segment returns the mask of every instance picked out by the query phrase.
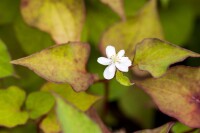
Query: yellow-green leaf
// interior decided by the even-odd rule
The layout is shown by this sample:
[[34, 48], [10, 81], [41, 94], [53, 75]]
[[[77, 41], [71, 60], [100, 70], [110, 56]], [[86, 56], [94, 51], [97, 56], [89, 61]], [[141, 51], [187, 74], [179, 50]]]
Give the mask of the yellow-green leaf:
[[40, 124], [40, 128], [42, 129], [44, 133], [59, 133], [61, 132], [61, 128], [60, 123], [59, 123], [55, 114], [55, 112], [53, 109], [52, 111], [48, 113], [46, 117], [44, 118]]
[[172, 127], [174, 123], [170, 122], [166, 124], [154, 129], [147, 129], [139, 131], [133, 132], [136, 133], [169, 133], [171, 128], [172, 128]]
[[29, 112], [30, 118], [35, 119], [36, 119], [42, 116], [43, 115], [48, 113], [54, 105], [55, 101], [53, 96], [50, 93], [46, 92], [42, 92], [38, 91], [40, 92], [34, 92], [29, 94], [26, 101], [26, 108]]
[[144, 89], [144, 91], [148, 93], [152, 98], [160, 110], [166, 114], [177, 119], [181, 122], [190, 127], [199, 128], [200, 126], [200, 114], [199, 116], [200, 110], [200, 102], [199, 104], [200, 98], [200, 67], [194, 67], [178, 66], [170, 69], [166, 74], [159, 78], [151, 78], [141, 81], [135, 81], [136, 85], [137, 85]]
[[120, 16], [123, 21], [125, 18], [126, 18], [124, 10], [124, 3], [123, 5], [124, 0], [101, 0], [101, 2], [104, 2], [102, 3], [109, 5], [107, 6], [111, 6], [109, 7]]
[[116, 73], [116, 80], [121, 84], [125, 86], [130, 86], [134, 84], [135, 83], [131, 83], [128, 77], [124, 76], [122, 72], [118, 71]]
[[78, 43], [66, 43], [68, 44], [58, 45], [54, 46], [37, 53], [24, 58], [12, 61], [13, 64], [16, 64], [21, 65], [27, 67], [32, 70], [40, 76], [47, 80], [58, 83], [68, 83], [72, 86], [75, 91], [82, 91], [88, 89], [89, 85], [93, 83], [95, 76], [87, 72], [85, 66], [87, 62], [89, 53], [90, 52], [90, 48], [88, 44]]
[[42, 87], [42, 91], [54, 92], [59, 95], [66, 100], [79, 109], [83, 111], [85, 111], [89, 109], [92, 105], [93, 104], [101, 97], [97, 96], [96, 96], [88, 94], [85, 92], [78, 92], [80, 93], [75, 92], [69, 84], [59, 84], [51, 83], [47, 83]]
[[22, 0], [21, 3], [21, 11], [24, 18], [26, 22], [30, 25], [38, 28], [49, 33], [52, 37], [58, 44], [62, 43], [66, 43], [69, 41], [79, 41], [82, 29], [83, 23], [84, 25], [85, 13], [84, 4], [83, 0], [61, 0], [57, 1], [53, 0], [38, 0], [40, 1], [34, 0]]
[[12, 75], [14, 71], [13, 68], [13, 67], [10, 63], [11, 58], [10, 57], [6, 47], [4, 43], [2, 43], [4, 42], [0, 40], [0, 78]]
[[135, 55], [133, 62], [133, 64], [138, 66], [140, 70], [145, 70], [151, 73], [154, 77], [158, 77], [164, 74], [169, 66], [174, 63], [179, 62], [183, 60], [188, 57], [200, 57], [200, 55], [191, 51], [187, 50], [164, 41], [157, 39], [153, 38], [151, 39], [145, 39], [140, 43], [137, 45]]
[[[100, 97], [92, 95], [85, 93], [87, 92], [80, 92], [78, 93], [74, 91], [70, 85], [66, 84], [62, 84], [46, 83], [42, 88], [41, 90], [44, 91], [53, 92], [57, 94], [65, 100], [66, 100], [71, 104], [77, 108], [82, 111], [85, 111], [89, 109], [99, 98]], [[51, 111], [43, 120], [41, 124], [40, 123], [40, 128], [46, 133], [50, 133], [55, 132], [53, 133], [58, 133], [62, 130], [61, 129], [60, 125], [57, 119], [54, 111]]]
[[56, 113], [59, 121], [61, 125], [61, 130], [62, 128], [63, 133], [98, 133], [102, 133], [102, 132], [99, 126], [87, 116], [87, 115], [73, 107], [69, 104], [63, 100], [63, 99], [56, 95], [55, 97], [56, 99]]
[[105, 49], [107, 45], [114, 45], [117, 51], [123, 49], [126, 51], [127, 56], [131, 59], [133, 58], [134, 51], [136, 44], [143, 40], [145, 38], [155, 37], [159, 38], [163, 38], [161, 25], [160, 24], [156, 8], [156, 0], [150, 0], [140, 11], [136, 16], [128, 18], [127, 21], [119, 22], [112, 26], [104, 33], [100, 44], [101, 51], [104, 55], [105, 53]]
[[28, 119], [28, 113], [24, 111], [21, 110], [21, 106], [23, 105], [26, 95], [24, 91], [17, 87], [13, 86], [5, 90], [6, 89], [0, 89], [0, 108], [1, 106], [0, 113], [0, 125], [3, 126], [8, 127], [10, 128], [18, 125], [25, 124]]
[[177, 133], [188, 132], [193, 129], [179, 122], [176, 122], [173, 126], [171, 130], [172, 130], [173, 133]]

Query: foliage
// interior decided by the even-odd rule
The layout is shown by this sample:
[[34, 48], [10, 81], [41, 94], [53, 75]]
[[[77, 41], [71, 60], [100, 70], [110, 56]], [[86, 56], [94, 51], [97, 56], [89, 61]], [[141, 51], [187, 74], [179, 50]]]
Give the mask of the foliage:
[[[0, 133], [28, 133], [42, 132], [47, 133], [100, 133], [122, 132], [151, 133], [166, 133], [170, 132], [177, 133], [187, 132], [196, 133], [200, 131], [200, 69], [199, 65], [200, 49], [199, 42], [200, 13], [198, 0], [178, 0], [174, 1], [170, 0], [37, 0], [1, 0], [0, 5], [0, 106]], [[103, 75], [104, 67], [97, 63], [98, 56], [105, 60], [100, 63], [107, 66], [107, 72], [114, 71], [115, 78], [108, 80], [104, 79]], [[161, 117], [168, 118], [167, 122], [157, 118], [162, 113]], [[114, 46], [108, 52], [107, 47], [111, 45]], [[109, 56], [112, 52], [113, 56]], [[101, 56], [106, 56], [106, 59]]]

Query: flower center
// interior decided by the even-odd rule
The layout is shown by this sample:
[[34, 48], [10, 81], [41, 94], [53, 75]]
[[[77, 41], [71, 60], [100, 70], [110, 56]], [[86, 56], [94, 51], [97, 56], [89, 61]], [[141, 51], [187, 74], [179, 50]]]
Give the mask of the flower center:
[[117, 56], [113, 55], [111, 58], [112, 62], [115, 63], [120, 61], [120, 58]]

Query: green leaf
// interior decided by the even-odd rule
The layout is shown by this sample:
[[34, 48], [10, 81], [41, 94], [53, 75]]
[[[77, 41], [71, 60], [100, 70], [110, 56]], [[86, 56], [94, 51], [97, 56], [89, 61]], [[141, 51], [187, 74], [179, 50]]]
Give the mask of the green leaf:
[[114, 0], [101, 0], [102, 3], [106, 4], [115, 12], [120, 16], [122, 20], [125, 20], [126, 16], [125, 15], [123, 2], [125, 1], [123, 0], [116, 0], [118, 1]]
[[59, 95], [66, 100], [79, 109], [83, 111], [85, 111], [89, 109], [92, 105], [93, 104], [101, 97], [97, 96], [96, 96], [88, 94], [85, 92], [78, 92], [80, 93], [75, 92], [69, 84], [58, 84], [50, 83], [51, 82], [47, 83], [43, 86], [41, 90], [43, 91], [54, 92]]
[[150, 98], [144, 91], [139, 88], [136, 88], [134, 85], [134, 87], [129, 89], [123, 94], [121, 96], [118, 103], [119, 103], [120, 110], [122, 110], [126, 117], [133, 120], [135, 123], [135, 120], [139, 124], [144, 128], [152, 128], [153, 124], [152, 121], [154, 121], [154, 107], [152, 106], [152, 102]]
[[189, 127], [179, 122], [176, 122], [173, 126], [171, 130], [172, 130], [173, 133], [178, 133], [187, 132], [191, 130], [192, 128]]
[[44, 118], [40, 124], [40, 128], [42, 129], [44, 133], [60, 133], [61, 131], [61, 127], [59, 122], [58, 121], [54, 111], [52, 109], [52, 111], [48, 113], [46, 117]]
[[23, 105], [25, 98], [25, 92], [17, 87], [13, 86], [5, 90], [4, 89], [0, 89], [0, 108], [1, 106], [0, 115], [0, 125], [3, 126], [8, 127], [10, 128], [18, 125], [25, 124], [28, 119], [28, 113], [24, 111], [21, 110], [21, 106]]
[[64, 100], [57, 96], [55, 96], [56, 100], [56, 112], [57, 116], [62, 128], [63, 133], [87, 133], [101, 133], [101, 130], [97, 124], [90, 119], [87, 115], [82, 112], [79, 111], [65, 102]]
[[31, 55], [27, 57], [12, 61], [13, 64], [16, 64], [21, 65], [27, 67], [32, 70], [40, 76], [47, 80], [58, 83], [68, 83], [72, 86], [75, 91], [83, 91], [87, 89], [92, 84], [96, 77], [93, 75], [87, 72], [85, 66], [86, 65], [90, 49], [89, 45], [88, 44], [80, 43], [66, 43], [68, 44], [57, 45], [41, 51], [35, 54]]
[[0, 3], [0, 24], [4, 24], [11, 23], [14, 19], [16, 15], [18, 12], [18, 8], [20, 1], [21, 0], [13, 0], [15, 1], [11, 0], [1, 0]]
[[27, 54], [31, 54], [38, 51], [50, 46], [54, 44], [51, 38], [48, 34], [38, 30], [38, 29], [28, 26], [23, 20], [21, 16], [18, 16], [14, 23], [14, 28], [16, 35], [17, 38], [20, 43], [20, 44], [23, 49]]
[[[88, 94], [85, 92], [80, 92], [78, 93], [73, 90], [70, 85], [66, 84], [62, 84], [46, 83], [42, 88], [41, 90], [44, 91], [53, 92], [57, 94], [61, 97], [66, 100], [71, 104], [77, 108], [82, 111], [85, 111], [89, 109], [100, 97]], [[51, 132], [59, 133], [61, 130], [60, 124], [56, 118], [55, 112], [54, 111], [50, 111], [52, 112], [48, 113], [47, 117], [45, 117], [40, 125], [40, 128], [46, 133], [53, 133]]]
[[153, 129], [147, 129], [135, 132], [133, 133], [169, 133], [169, 132], [172, 127], [174, 123], [170, 122], [166, 124], [157, 128]]
[[124, 76], [123, 73], [117, 70], [116, 75], [116, 80], [121, 84], [125, 86], [130, 86], [134, 84], [135, 83], [131, 83], [128, 77]]
[[12, 75], [14, 71], [13, 68], [13, 67], [10, 63], [11, 58], [10, 57], [6, 47], [4, 43], [0, 40], [0, 56], [1, 54], [0, 59], [0, 78]]
[[100, 49], [103, 54], [105, 54], [105, 49], [107, 45], [113, 45], [116, 49], [118, 51], [122, 49], [126, 51], [127, 56], [131, 59], [133, 58], [134, 51], [136, 44], [143, 40], [145, 38], [155, 37], [159, 38], [163, 38], [161, 26], [159, 21], [157, 12], [156, 7], [156, 0], [152, 0], [147, 3], [137, 15], [133, 17], [131, 17], [125, 21], [119, 22], [109, 28], [103, 35], [100, 45]]
[[53, 96], [50, 93], [46, 92], [32, 92], [34, 93], [30, 93], [27, 98], [26, 103], [26, 108], [29, 112], [30, 116], [30, 118], [35, 119], [36, 119], [42, 116], [43, 115], [48, 113], [54, 105], [55, 101]]
[[149, 72], [155, 77], [159, 77], [164, 74], [169, 66], [174, 63], [179, 62], [183, 60], [188, 57], [200, 57], [200, 55], [191, 51], [181, 48], [169, 43], [158, 39], [153, 38], [151, 39], [145, 39], [140, 43], [137, 45], [135, 55], [133, 62], [133, 64], [138, 66], [140, 70], [145, 70]]
[[38, 1], [32, 0], [22, 0], [21, 3], [21, 11], [24, 18], [26, 22], [30, 25], [38, 28], [44, 31], [49, 33], [56, 42], [57, 44], [69, 42], [67, 41], [80, 41], [80, 37], [82, 29], [83, 23], [84, 25], [85, 13], [84, 4], [83, 0], [62, 0], [56, 1], [42, 0]]
[[200, 126], [200, 114], [199, 116], [200, 110], [199, 106], [200, 94], [200, 88], [199, 84], [200, 78], [200, 69], [199, 67], [195, 68], [183, 66], [178, 66], [170, 69], [166, 74], [159, 78], [152, 78], [141, 81], [135, 81], [135, 84], [140, 87], [151, 96], [158, 107], [161, 111], [168, 115], [177, 119], [181, 122], [190, 127], [199, 128]]

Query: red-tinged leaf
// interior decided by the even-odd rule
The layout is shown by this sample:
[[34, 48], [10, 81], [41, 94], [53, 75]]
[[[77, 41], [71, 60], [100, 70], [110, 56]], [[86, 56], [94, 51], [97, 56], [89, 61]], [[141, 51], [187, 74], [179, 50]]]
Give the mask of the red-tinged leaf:
[[138, 66], [140, 70], [145, 70], [151, 73], [151, 75], [155, 77], [159, 77], [165, 73], [170, 65], [174, 63], [179, 62], [187, 58], [188, 57], [200, 57], [200, 54], [198, 54], [194, 52], [188, 50], [169, 43], [158, 39], [156, 38], [147, 38], [149, 39], [144, 39], [143, 41], [137, 44], [136, 49], [135, 56], [133, 62], [133, 64]]
[[90, 53], [90, 48], [88, 44], [78, 43], [66, 43], [68, 44], [58, 45], [54, 46], [47, 49], [45, 49], [40, 52], [34, 54], [27, 57], [12, 61], [13, 64], [16, 64], [21, 65], [27, 67], [32, 70], [40, 76], [47, 80], [58, 83], [68, 83], [72, 86], [75, 91], [83, 91], [87, 89], [93, 82], [95, 78], [95, 76], [87, 72], [85, 67], [88, 59], [89, 51]]
[[147, 79], [143, 81], [135, 81], [136, 85], [137, 85], [144, 89], [144, 91], [148, 93], [153, 99], [156, 104], [161, 111], [170, 116], [174, 117], [180, 121], [181, 122], [190, 127], [199, 128], [200, 126], [200, 72], [200, 67], [195, 68], [183, 66], [179, 66], [177, 67], [171, 68], [165, 75], [159, 78], [153, 78]]

